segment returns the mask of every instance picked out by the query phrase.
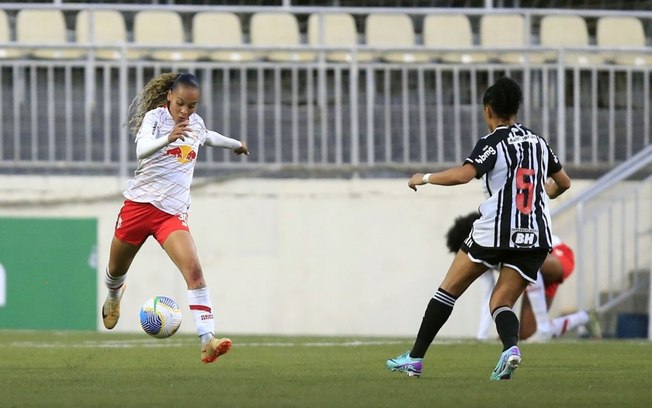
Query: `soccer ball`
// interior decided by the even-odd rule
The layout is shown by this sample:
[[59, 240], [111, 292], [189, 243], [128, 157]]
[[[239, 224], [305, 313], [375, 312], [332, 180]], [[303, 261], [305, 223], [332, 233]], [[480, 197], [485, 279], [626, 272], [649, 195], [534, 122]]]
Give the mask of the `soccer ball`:
[[166, 338], [172, 336], [179, 329], [182, 318], [182, 314], [180, 309], [176, 302], [172, 299], [164, 296], [157, 296], [146, 301], [141, 308], [140, 313], [140, 320], [143, 330], [148, 334], [157, 338]]

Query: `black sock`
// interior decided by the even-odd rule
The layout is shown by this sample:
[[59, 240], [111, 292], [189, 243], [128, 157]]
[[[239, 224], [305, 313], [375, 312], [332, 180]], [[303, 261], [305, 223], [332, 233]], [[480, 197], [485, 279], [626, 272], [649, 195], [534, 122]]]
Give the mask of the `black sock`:
[[428, 348], [441, 328], [449, 317], [453, 309], [455, 301], [457, 297], [439, 288], [434, 296], [430, 301], [425, 312], [415, 343], [410, 353], [410, 357], [415, 358], [423, 358]]
[[503, 345], [503, 352], [513, 346], [517, 345], [519, 329], [519, 322], [517, 317], [513, 311], [507, 306], [500, 306], [492, 311], [492, 316], [495, 322], [497, 331]]

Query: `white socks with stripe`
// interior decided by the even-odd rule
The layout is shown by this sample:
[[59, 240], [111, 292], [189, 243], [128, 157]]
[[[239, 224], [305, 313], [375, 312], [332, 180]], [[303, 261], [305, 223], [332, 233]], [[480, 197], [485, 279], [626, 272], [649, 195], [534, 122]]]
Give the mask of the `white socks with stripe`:
[[536, 332], [545, 336], [549, 336], [552, 334], [552, 330], [548, 313], [547, 301], [546, 301], [544, 281], [540, 272], [537, 272], [537, 279], [536, 283], [530, 285], [526, 288], [526, 292], [531, 305], [532, 310], [536, 323]]
[[110, 275], [108, 271], [108, 266], [105, 270], [104, 281], [105, 285], [108, 289], [108, 298], [115, 299], [119, 298], [120, 290], [124, 284], [126, 278], [126, 274], [118, 277], [114, 277]]
[[564, 334], [568, 331], [576, 328], [583, 325], [587, 324], [589, 320], [589, 314], [585, 311], [580, 311], [575, 313], [557, 318], [552, 320], [551, 323], [553, 331], [554, 336], [560, 336]]
[[202, 343], [209, 341], [214, 335], [214, 317], [212, 311], [212, 305], [208, 288], [206, 287], [199, 289], [187, 290], [189, 306], [194, 317], [198, 336], [201, 338]]
[[494, 324], [489, 307], [489, 303], [495, 284], [494, 274], [493, 270], [488, 270], [477, 280], [480, 280], [482, 284], [484, 293], [482, 303], [480, 315], [480, 319], [476, 336], [477, 340], [484, 340], [489, 338], [490, 331]]

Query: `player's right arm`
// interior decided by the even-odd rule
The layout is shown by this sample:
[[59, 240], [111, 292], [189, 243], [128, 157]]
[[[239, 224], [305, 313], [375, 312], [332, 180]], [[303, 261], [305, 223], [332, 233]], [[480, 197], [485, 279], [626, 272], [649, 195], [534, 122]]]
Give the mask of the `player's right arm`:
[[150, 156], [158, 150], [179, 139], [185, 141], [186, 132], [191, 132], [187, 121], [176, 124], [170, 133], [165, 137], [158, 137], [158, 131], [159, 127], [156, 116], [153, 112], [149, 112], [144, 118], [142, 124], [136, 137], [136, 148], [137, 158], [140, 160]]
[[424, 173], [416, 173], [408, 180], [408, 186], [415, 191], [417, 191], [417, 186], [428, 184], [432, 184], [446, 186], [450, 186], [469, 183], [468, 182], [476, 177], [477, 172], [474, 166], [466, 162], [464, 165], [451, 168], [440, 172], [423, 174]]
[[440, 172], [423, 174], [417, 173], [411, 177], [407, 185], [416, 192], [416, 187], [425, 184], [433, 184], [447, 186], [465, 184], [475, 178], [479, 178], [494, 167], [496, 161], [497, 151], [493, 145], [491, 140], [486, 137], [478, 141], [469, 157], [464, 161], [463, 165], [451, 168]]

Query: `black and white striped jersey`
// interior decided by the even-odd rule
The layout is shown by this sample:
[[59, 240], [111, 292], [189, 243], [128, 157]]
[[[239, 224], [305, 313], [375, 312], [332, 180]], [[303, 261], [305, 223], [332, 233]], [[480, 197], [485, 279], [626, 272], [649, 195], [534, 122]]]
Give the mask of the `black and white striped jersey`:
[[545, 140], [520, 124], [509, 126], [499, 126], [491, 133], [480, 139], [465, 162], [473, 164], [477, 171], [477, 178], [481, 178], [486, 199], [479, 208], [481, 217], [475, 221], [471, 235], [479, 246], [508, 249], [552, 248], [551, 219], [548, 204], [549, 199], [544, 188], [547, 177], [561, 170], [562, 167], [558, 159]]

